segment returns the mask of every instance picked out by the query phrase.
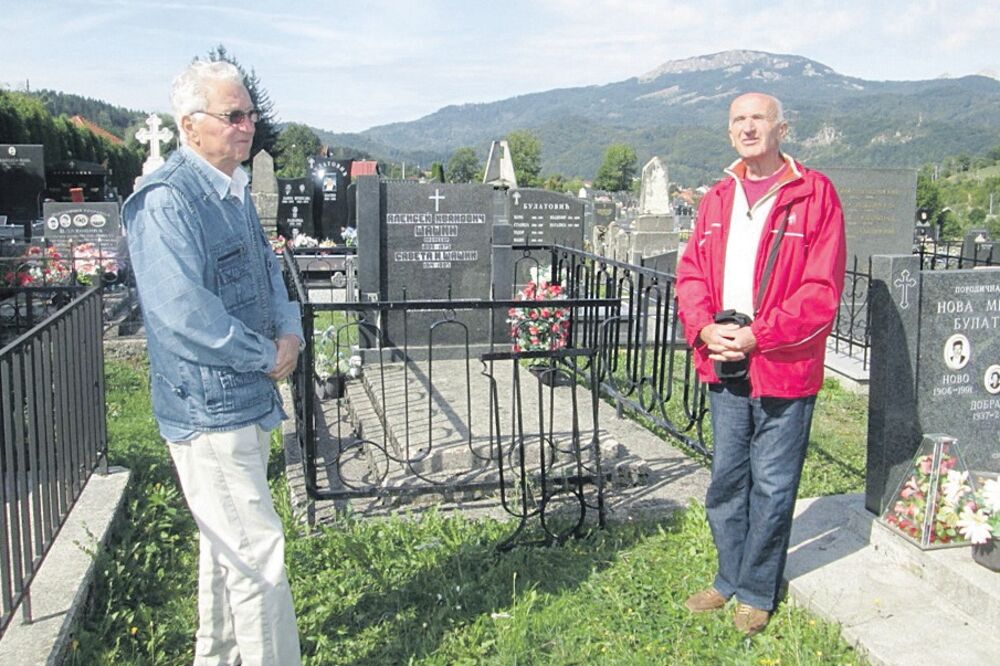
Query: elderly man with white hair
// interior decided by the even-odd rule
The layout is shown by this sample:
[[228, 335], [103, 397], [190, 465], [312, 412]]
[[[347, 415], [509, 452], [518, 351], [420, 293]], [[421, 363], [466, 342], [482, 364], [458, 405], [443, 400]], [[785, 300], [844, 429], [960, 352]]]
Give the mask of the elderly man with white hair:
[[735, 598], [734, 625], [739, 631], [750, 636], [764, 630], [778, 601], [796, 496], [808, 443], [815, 397], [823, 384], [825, 341], [832, 328], [844, 282], [845, 244], [843, 212], [835, 188], [825, 176], [802, 165], [780, 151], [788, 129], [779, 100], [767, 94], [749, 93], [734, 98], [729, 111], [729, 140], [739, 157], [701, 200], [693, 235], [677, 267], [676, 291], [679, 311], [700, 379], [708, 385], [713, 431], [713, 461], [705, 507], [718, 554], [718, 570], [712, 585], [688, 598], [684, 605], [694, 613], [716, 611]]
[[293, 372], [303, 335], [298, 305], [289, 301], [280, 272], [248, 193], [248, 176], [239, 165], [248, 158], [258, 116], [238, 70], [229, 63], [196, 61], [173, 81], [171, 101], [182, 144], [158, 170], [148, 176], [124, 205], [123, 216], [147, 337], [153, 411], [174, 462], [183, 491], [200, 532], [198, 616], [194, 664], [266, 664], [282, 666], [300, 664], [300, 651], [291, 593], [285, 572], [283, 529], [272, 503], [266, 476], [271, 432], [286, 417], [275, 384]]

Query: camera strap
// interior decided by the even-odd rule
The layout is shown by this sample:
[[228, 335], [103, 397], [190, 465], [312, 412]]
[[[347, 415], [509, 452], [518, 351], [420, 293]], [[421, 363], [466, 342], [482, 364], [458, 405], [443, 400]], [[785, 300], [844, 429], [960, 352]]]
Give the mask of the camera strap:
[[761, 305], [765, 291], [773, 270], [777, 257], [778, 251], [787, 227], [791, 211], [792, 203], [790, 202], [786, 207], [785, 214], [780, 225], [776, 232], [776, 237], [772, 245], [758, 289], [754, 303], [754, 309], [753, 316], [756, 317]]

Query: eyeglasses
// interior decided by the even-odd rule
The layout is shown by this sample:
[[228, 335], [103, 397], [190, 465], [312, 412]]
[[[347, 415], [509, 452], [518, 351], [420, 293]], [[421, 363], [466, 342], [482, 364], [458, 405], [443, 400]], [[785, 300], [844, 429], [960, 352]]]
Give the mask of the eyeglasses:
[[236, 110], [225, 113], [216, 113], [200, 110], [193, 113], [201, 113], [219, 118], [226, 121], [232, 125], [238, 125], [242, 124], [244, 120], [249, 119], [251, 123], [256, 124], [260, 117], [258, 110], [252, 109], [248, 111], [240, 110]]

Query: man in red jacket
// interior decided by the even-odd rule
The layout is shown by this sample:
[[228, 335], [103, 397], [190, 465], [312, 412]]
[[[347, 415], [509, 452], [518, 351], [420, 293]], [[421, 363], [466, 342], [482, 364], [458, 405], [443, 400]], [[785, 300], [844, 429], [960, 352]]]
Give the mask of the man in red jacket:
[[729, 110], [729, 138], [739, 157], [701, 201], [694, 231], [677, 268], [676, 295], [687, 341], [693, 349], [699, 379], [708, 384], [714, 440], [711, 482], [706, 497], [706, 508], [718, 554], [718, 571], [712, 586], [691, 596], [684, 605], [694, 613], [721, 609], [732, 596], [736, 598], [735, 626], [749, 636], [764, 630], [776, 603], [786, 557], [795, 500], [808, 441], [815, 398], [823, 381], [825, 343], [837, 311], [844, 278], [845, 250], [843, 214], [837, 194], [827, 178], [784, 155], [779, 148], [788, 131], [780, 102], [767, 94], [751, 93], [736, 97]]

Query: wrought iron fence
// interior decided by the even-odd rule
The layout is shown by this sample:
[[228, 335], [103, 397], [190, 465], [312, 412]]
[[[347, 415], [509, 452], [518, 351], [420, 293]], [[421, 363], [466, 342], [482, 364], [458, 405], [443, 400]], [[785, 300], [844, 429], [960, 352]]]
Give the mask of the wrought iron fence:
[[[710, 457], [711, 449], [703, 425], [708, 409], [706, 389], [699, 381], [693, 367], [693, 359], [684, 339], [674, 300], [674, 276], [648, 268], [625, 263], [573, 248], [554, 246], [550, 252], [555, 277], [563, 286], [568, 297], [585, 301], [573, 314], [569, 347], [596, 349], [598, 365], [597, 372], [601, 392], [617, 403], [620, 412], [627, 408], [646, 418], [698, 453]], [[601, 300], [610, 300], [614, 306], [602, 305]]]
[[871, 281], [871, 263], [870, 258], [859, 266], [858, 256], [854, 256], [851, 265], [845, 272], [845, 282], [839, 305], [835, 322], [829, 338], [829, 348], [837, 353], [861, 360], [863, 370], [868, 369], [870, 347], [869, 292]]
[[102, 296], [100, 287], [94, 286], [68, 295], [69, 301], [0, 350], [0, 407], [3, 416], [0, 431], [0, 555], [0, 633], [8, 626], [19, 603], [26, 622], [31, 620], [30, 585], [77, 498], [96, 468], [106, 473], [106, 434], [102, 334]]
[[93, 243], [72, 244], [64, 248], [21, 242], [0, 243], [0, 345], [18, 336], [66, 305], [71, 298], [92, 286], [99, 286], [103, 292], [102, 309], [103, 328], [105, 332], [131, 322], [138, 329], [138, 303], [127, 262], [116, 253], [108, 252]]
[[[596, 370], [591, 349], [513, 352], [506, 322], [510, 309], [575, 309], [585, 302], [571, 299], [524, 301], [441, 300], [376, 302], [339, 302], [307, 284], [293, 255], [284, 260], [292, 291], [302, 305], [306, 343], [293, 379], [297, 439], [303, 458], [306, 491], [312, 499], [333, 500], [375, 497], [396, 501], [425, 494], [474, 496], [499, 493], [502, 507], [520, 522], [501, 548], [513, 546], [527, 523], [538, 518], [547, 541], [557, 541], [580, 531], [585, 515], [596, 513], [603, 523], [603, 477], [597, 445], [596, 373], [591, 384], [577, 378], [575, 368]], [[535, 376], [522, 372], [522, 363], [546, 364]], [[444, 362], [451, 362], [451, 375], [440, 377]], [[605, 299], [597, 304], [610, 309], [615, 302]], [[555, 393], [557, 383], [571, 390]]]
[[920, 256], [921, 270], [947, 270], [962, 269], [1000, 265], [1000, 252], [993, 242], [964, 243], [960, 241], [940, 241], [926, 240], [916, 245], [914, 253]]

